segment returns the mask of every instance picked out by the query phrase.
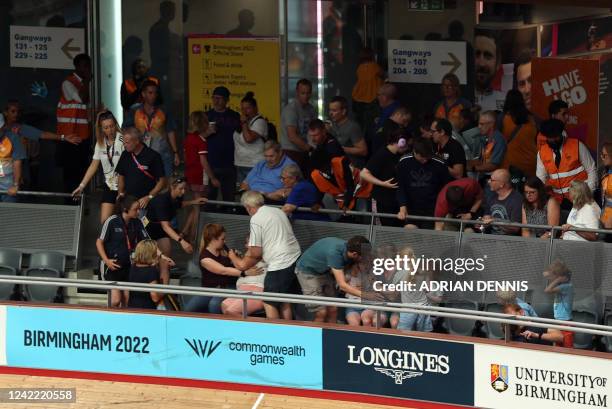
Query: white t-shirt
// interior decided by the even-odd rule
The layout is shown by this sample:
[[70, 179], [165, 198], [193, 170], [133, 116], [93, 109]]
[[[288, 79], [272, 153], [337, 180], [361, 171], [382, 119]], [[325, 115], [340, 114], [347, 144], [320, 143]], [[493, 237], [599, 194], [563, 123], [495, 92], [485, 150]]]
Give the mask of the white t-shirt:
[[114, 144], [111, 146], [107, 144], [107, 139], [105, 138], [103, 145], [95, 144], [93, 159], [96, 160], [100, 160], [105, 178], [105, 182], [109, 188], [114, 191], [118, 191], [118, 176], [115, 170], [120, 157], [124, 149], [123, 138], [121, 134], [116, 133]]
[[241, 277], [237, 279], [236, 285], [238, 289], [242, 285], [251, 285], [258, 286], [262, 288], [264, 287], [264, 282], [267, 270], [267, 264], [261, 261], [256, 264], [256, 267], [262, 268], [265, 271], [261, 275]]
[[[601, 210], [598, 204], [593, 201], [592, 203], [584, 205], [580, 210], [573, 208], [571, 210], [566, 223], [578, 228], [588, 228], [595, 229], [599, 228], [599, 222]], [[587, 240], [574, 231], [569, 231], [563, 234], [563, 240], [587, 241]]]
[[253, 168], [260, 161], [264, 160], [263, 149], [264, 151], [264, 143], [263, 139], [267, 138], [268, 134], [268, 128], [267, 121], [261, 116], [258, 115], [249, 122], [248, 128], [258, 134], [263, 138], [258, 138], [251, 143], [247, 143], [242, 132], [234, 132], [233, 136], [235, 148], [234, 157], [234, 165], [236, 166]]
[[299, 257], [301, 253], [299, 244], [294, 234], [292, 227], [286, 214], [281, 209], [266, 206], [262, 206], [258, 210], [250, 219], [250, 233], [249, 246], [253, 246], [262, 247], [262, 256], [263, 260], [268, 266], [267, 271], [277, 271], [291, 266]]
[[[81, 97], [76, 87], [71, 81], [65, 80], [62, 84], [62, 91], [65, 98], [70, 101], [74, 101], [82, 103]], [[82, 82], [82, 80], [76, 73], [72, 73], [78, 80]]]

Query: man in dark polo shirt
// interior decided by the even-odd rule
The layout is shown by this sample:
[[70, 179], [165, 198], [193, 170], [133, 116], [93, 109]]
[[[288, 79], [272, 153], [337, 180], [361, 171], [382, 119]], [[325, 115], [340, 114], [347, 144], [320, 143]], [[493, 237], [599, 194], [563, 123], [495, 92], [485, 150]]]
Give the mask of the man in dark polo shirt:
[[146, 208], [150, 200], [162, 190], [166, 183], [166, 179], [164, 175], [164, 169], [161, 156], [156, 152], [142, 143], [142, 136], [136, 128], [127, 128], [124, 132], [124, 145], [125, 149], [121, 156], [117, 165], [116, 170], [119, 176], [118, 181], [118, 189], [119, 195], [123, 195], [127, 194], [137, 197], [141, 208], [142, 209]]
[[433, 142], [436, 144], [435, 151], [440, 158], [445, 162], [449, 169], [449, 172], [453, 178], [458, 179], [462, 178], [466, 176], [466, 161], [465, 152], [461, 144], [452, 137], [452, 124], [446, 119], [437, 118], [432, 122], [431, 129]]

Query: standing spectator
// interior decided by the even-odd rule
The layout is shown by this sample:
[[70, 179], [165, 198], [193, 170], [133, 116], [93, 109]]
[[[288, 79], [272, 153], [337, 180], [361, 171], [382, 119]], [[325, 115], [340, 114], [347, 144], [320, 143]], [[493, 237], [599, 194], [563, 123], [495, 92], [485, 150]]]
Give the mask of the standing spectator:
[[410, 123], [412, 119], [412, 112], [405, 106], [399, 105], [391, 115], [384, 123], [380, 132], [376, 136], [371, 145], [372, 147], [371, 154], [374, 154], [384, 147], [388, 140], [391, 134], [399, 130], [400, 130], [406, 134], [411, 134]]
[[308, 154], [312, 149], [307, 138], [308, 125], [312, 120], [316, 118], [316, 110], [309, 102], [312, 95], [312, 83], [306, 79], [301, 79], [297, 82], [295, 99], [290, 101], [283, 109], [281, 115], [280, 143], [283, 150], [300, 168], [304, 174], [307, 174], [309, 169], [308, 162]]
[[[89, 56], [85, 54], [78, 54], [73, 60], [75, 71], [68, 76], [61, 86], [60, 99], [58, 103], [56, 112], [57, 122], [57, 135], [64, 135], [58, 147], [57, 154], [58, 163], [63, 169], [64, 191], [70, 193], [83, 177], [89, 164], [89, 143], [82, 143], [90, 138], [89, 127], [89, 114], [87, 105], [90, 101], [90, 85], [92, 77], [91, 61]], [[81, 143], [75, 145], [65, 140], [65, 135], [75, 135], [80, 139]]]
[[240, 115], [241, 126], [240, 130], [234, 132], [233, 136], [235, 149], [234, 154], [234, 163], [237, 173], [237, 182], [242, 183], [248, 174], [257, 163], [264, 160], [264, 143], [267, 139], [268, 135], [268, 121], [259, 114], [257, 103], [252, 92], [247, 92], [241, 103], [241, 117]]
[[308, 126], [308, 137], [316, 147], [310, 152], [310, 167], [313, 172], [316, 170], [329, 174], [331, 170], [331, 162], [333, 158], [344, 156], [344, 151], [336, 139], [330, 136], [327, 132], [324, 122], [319, 119], [313, 119]]
[[[127, 114], [139, 104], [143, 104], [142, 91], [142, 85], [146, 80], [155, 83], [159, 88], [159, 79], [153, 76], [148, 74], [148, 68], [144, 60], [138, 58], [132, 62], [131, 69], [132, 78], [125, 79], [122, 84], [120, 91], [121, 103], [125, 114]], [[155, 105], [161, 105], [162, 101], [161, 92], [158, 92], [157, 100]]]
[[464, 150], [459, 142], [452, 138], [452, 125], [448, 120], [437, 118], [431, 125], [432, 139], [436, 146], [435, 146], [437, 155], [444, 160], [449, 169], [449, 172], [453, 178], [458, 179], [466, 176], [466, 159]]
[[[130, 271], [132, 254], [139, 242], [150, 237], [138, 216], [139, 206], [137, 199], [131, 195], [119, 199], [116, 208], [116, 213], [105, 220], [99, 237], [96, 241], [96, 247], [103, 264], [101, 271], [103, 279], [109, 281], [128, 281]], [[128, 299], [128, 290], [111, 290], [111, 307], [118, 308], [127, 307]]]
[[[274, 207], [264, 206], [264, 198], [259, 192], [249, 191], [242, 195], [241, 202], [250, 216], [250, 229], [249, 248], [244, 258], [240, 258], [232, 250], [227, 254], [236, 268], [245, 271], [256, 265], [258, 261], [262, 260], [267, 264], [268, 270], [266, 274], [264, 285], [264, 292], [279, 293], [290, 293], [296, 290], [295, 264], [300, 255], [300, 246], [294, 234], [289, 220], [283, 211]], [[287, 320], [292, 318], [291, 304], [285, 303], [281, 305], [277, 302], [264, 301], [264, 306], [267, 318], [277, 319], [281, 317]]]
[[234, 152], [235, 148], [233, 135], [235, 131], [240, 129], [240, 115], [228, 107], [230, 92], [226, 87], [220, 86], [213, 89], [212, 102], [213, 108], [206, 112], [209, 121], [214, 124], [216, 132], [208, 137], [209, 159], [210, 165], [216, 177], [220, 183], [220, 188], [212, 187], [209, 193], [209, 197], [213, 200], [217, 200], [217, 196], [220, 189], [222, 200], [232, 202], [235, 200], [236, 180], [236, 170], [234, 166]]
[[[482, 189], [476, 180], [466, 177], [449, 182], [440, 192], [437, 197], [434, 216], [442, 218], [453, 218], [465, 220], [472, 220], [476, 218], [480, 211], [484, 195]], [[435, 230], [459, 230], [459, 224], [439, 222], [435, 221]]]
[[579, 228], [598, 229], [601, 210], [597, 203], [593, 200], [593, 196], [591, 191], [586, 183], [581, 181], [576, 180], [571, 182], [568, 193], [573, 206], [567, 219], [567, 223], [562, 226], [562, 236], [563, 240], [593, 241], [597, 241], [597, 233], [578, 231], [568, 231], [573, 228]]
[[16, 196], [18, 192], [22, 175], [22, 163], [26, 158], [25, 150], [18, 137], [13, 133], [8, 131], [5, 125], [4, 116], [0, 114], [0, 191], [7, 191], [7, 194], [0, 194], [0, 202], [17, 202]]
[[295, 209], [301, 207], [316, 208], [319, 204], [321, 195], [312, 183], [304, 179], [299, 167], [295, 164], [289, 164], [282, 169], [280, 178], [285, 188], [289, 190], [288, 196], [282, 209], [292, 220], [329, 220], [327, 216], [316, 212], [300, 211]]
[[441, 89], [443, 98], [434, 108], [434, 117], [451, 121], [460, 116], [463, 109], [469, 109], [473, 106], [469, 101], [461, 97], [460, 80], [455, 74], [449, 73], [442, 77]]
[[377, 114], [378, 108], [376, 99], [378, 90], [383, 83], [384, 72], [381, 66], [376, 62], [374, 52], [371, 48], [367, 47], [361, 50], [359, 56], [359, 64], [356, 71], [357, 79], [352, 91], [352, 107], [357, 121], [363, 130], [368, 129], [373, 123], [373, 121]]
[[141, 94], [144, 103], [132, 110], [124, 122], [124, 127], [128, 127], [135, 126], [143, 135], [145, 144], [160, 154], [163, 162], [165, 175], [167, 177], [172, 176], [173, 170], [173, 166], [178, 166], [180, 162], [176, 138], [176, 124], [167, 111], [160, 107], [155, 105], [158, 99], [159, 87], [156, 82], [148, 81], [143, 81]]
[[[556, 260], [544, 271], [543, 276], [548, 280], [548, 284], [544, 290], [545, 293], [554, 294], [554, 303], [553, 305], [554, 319], [562, 321], [572, 321], [573, 300], [574, 292], [573, 285], [571, 281], [571, 272], [563, 262]], [[564, 347], [569, 348], [573, 348], [573, 341], [574, 333], [571, 331], [560, 331], [563, 335], [563, 342], [559, 344]]]
[[505, 157], [501, 167], [509, 170], [512, 175], [520, 178], [535, 176], [537, 150], [536, 141], [537, 131], [533, 120], [523, 100], [521, 93], [517, 90], [509, 90], [506, 96], [500, 130], [501, 130], [507, 145], [507, 149]]
[[156, 152], [142, 143], [142, 137], [139, 131], [135, 128], [128, 128], [123, 131], [124, 145], [124, 150], [115, 169], [118, 175], [118, 196], [127, 195], [137, 196], [141, 209], [145, 209], [151, 199], [161, 191], [165, 185], [166, 181], [162, 161], [160, 155]]
[[[440, 191], [452, 178], [445, 163], [440, 159], [433, 157], [433, 147], [431, 141], [423, 138], [415, 139], [413, 155], [405, 155], [398, 164], [398, 191], [397, 195], [400, 208], [397, 218], [405, 221], [408, 215], [423, 216], [433, 216], [437, 196]], [[427, 221], [411, 221], [407, 226], [411, 228], [417, 227], [424, 228], [432, 228], [434, 223]]]
[[[159, 270], [158, 266], [160, 259], [156, 242], [147, 238], [137, 244], [134, 254], [134, 263], [131, 267], [129, 275], [129, 282], [149, 284], [159, 284]], [[128, 303], [128, 308], [157, 309], [157, 305], [163, 300], [164, 296], [162, 293], [150, 292], [133, 291], [129, 292]]]
[[374, 152], [374, 150], [385, 145], [386, 141], [384, 134], [384, 125], [394, 112], [400, 105], [398, 101], [398, 89], [393, 83], [385, 83], [378, 89], [377, 97], [379, 108], [379, 114], [374, 123], [374, 133], [370, 146]]
[[482, 149], [482, 139], [479, 128], [475, 124], [473, 111], [465, 108], [458, 117], [454, 117], [450, 121], [453, 126], [453, 138], [457, 140], [462, 146], [464, 150], [466, 158], [468, 162], [478, 158]]
[[[361, 171], [361, 177], [366, 181], [373, 184], [372, 197], [374, 201], [372, 208], [374, 213], [382, 213], [397, 214], [399, 210], [397, 198], [397, 166], [402, 155], [406, 152], [412, 150], [412, 138], [402, 130], [398, 130], [389, 136], [386, 148], [380, 150], [374, 153], [366, 165]], [[399, 226], [398, 220], [389, 218], [381, 217], [380, 224], [387, 226]]]
[[537, 157], [537, 176], [548, 186], [552, 188], [553, 196], [560, 204], [563, 210], [569, 210], [572, 199], [567, 197], [572, 181], [584, 181], [588, 183], [588, 187], [593, 191], [597, 186], [597, 176], [596, 165], [587, 147], [580, 140], [573, 138], [567, 138], [563, 137], [564, 126], [562, 122], [556, 119], [550, 119], [542, 122], [540, 131], [546, 138], [546, 143], [540, 147]]
[[[497, 221], [520, 223], [522, 219], [522, 196], [513, 187], [510, 180], [510, 175], [507, 169], [497, 169], [491, 175], [489, 182], [490, 189], [493, 194], [488, 196], [486, 202], [483, 220], [486, 223]], [[516, 235], [521, 231], [520, 227], [508, 226], [493, 226], [491, 231], [495, 234]]]
[[483, 145], [478, 159], [473, 160], [468, 163], [468, 169], [485, 177], [491, 174], [495, 170], [499, 168], [503, 162], [507, 149], [507, 145], [503, 136], [495, 127], [496, 121], [496, 113], [493, 111], [486, 111], [479, 116], [478, 126], [481, 134], [486, 140]]
[[[211, 126], [205, 113], [201, 111], [195, 111], [190, 114], [189, 121], [188, 132], [184, 142], [185, 176], [189, 187], [195, 200], [207, 196], [210, 184], [217, 188], [221, 185], [210, 166], [208, 159], [208, 144], [207, 139], [215, 131], [213, 126]], [[185, 223], [184, 233], [188, 240], [194, 238], [197, 231], [198, 208], [193, 206]]]
[[[186, 190], [187, 184], [186, 180], [182, 178], [176, 178], [171, 183], [169, 189], [165, 192], [153, 198], [149, 204], [146, 217], [148, 221], [146, 228], [151, 239], [156, 240], [160, 249], [165, 256], [170, 257], [172, 249], [171, 240], [176, 241], [188, 255], [193, 252], [193, 247], [188, 241], [184, 239], [184, 234], [177, 233], [171, 223], [177, 216], [177, 212], [180, 208], [206, 204], [206, 198], [197, 198], [191, 201], [184, 201], [183, 198]], [[168, 285], [169, 279], [169, 272], [168, 265], [163, 262], [160, 264], [161, 278], [163, 283]]]
[[[362, 293], [360, 289], [349, 284], [346, 280], [345, 269], [360, 260], [364, 250], [364, 245], [369, 245], [369, 241], [365, 237], [355, 236], [347, 241], [339, 238], [331, 237], [318, 240], [305, 251], [298, 261], [295, 272], [302, 288], [303, 294], [309, 296], [319, 296], [336, 297], [336, 287], [348, 294], [361, 298]], [[315, 314], [314, 321], [336, 323], [337, 313], [337, 307], [327, 307], [314, 304], [307, 304], [306, 308]]]
[[288, 165], [295, 163], [281, 150], [281, 146], [276, 141], [267, 141], [264, 146], [264, 160], [256, 164], [242, 183], [240, 187], [241, 190], [253, 190], [263, 193], [267, 199], [274, 201], [284, 201], [288, 195], [288, 191], [283, 184], [280, 177], [283, 168]]
[[327, 129], [330, 134], [337, 139], [346, 154], [350, 159], [354, 166], [359, 168], [363, 168], [368, 151], [366, 142], [358, 123], [352, 120], [348, 116], [348, 106], [346, 98], [339, 96], [334, 96], [329, 105], [329, 112], [332, 123]]
[[[235, 289], [237, 277], [243, 278], [249, 275], [257, 275], [261, 273], [261, 269], [253, 267], [246, 271], [241, 271], [233, 267], [228, 255], [228, 250], [225, 243], [226, 235], [224, 227], [219, 224], [208, 224], [204, 226], [202, 234], [202, 248], [200, 252], [200, 266], [202, 274], [202, 287], [207, 288], [212, 288]], [[203, 296], [197, 296], [192, 298], [185, 307], [185, 311], [194, 312], [204, 312], [216, 314], [222, 313], [222, 309], [221, 305], [223, 301], [223, 297]]]
[[[522, 212], [522, 219], [521, 223], [525, 224], [544, 225], [550, 225], [555, 226], [559, 225], [560, 215], [560, 207], [556, 200], [548, 195], [545, 190], [545, 186], [539, 178], [534, 176], [527, 179], [524, 188], [524, 198]], [[550, 238], [550, 231], [543, 229], [538, 229], [522, 228], [522, 237], [537, 237], [545, 239]]]
[[601, 196], [602, 210], [601, 223], [605, 229], [612, 229], [612, 142], [607, 142], [603, 144], [601, 155], [604, 168], [604, 174], [601, 181]]
[[77, 188], [72, 191], [73, 196], [81, 195], [86, 186], [97, 173], [101, 163], [105, 181], [101, 201], [100, 222], [103, 223], [112, 215], [117, 201], [118, 183], [118, 175], [116, 171], [116, 167], [124, 150], [123, 137], [120, 132], [118, 123], [111, 111], [103, 111], [98, 114], [95, 129], [96, 143], [91, 164]]

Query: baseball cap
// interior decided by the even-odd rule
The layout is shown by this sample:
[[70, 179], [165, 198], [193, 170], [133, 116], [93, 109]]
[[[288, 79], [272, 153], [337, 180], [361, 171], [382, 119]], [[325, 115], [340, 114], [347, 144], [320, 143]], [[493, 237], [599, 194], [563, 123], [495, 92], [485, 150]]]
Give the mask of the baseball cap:
[[226, 99], [229, 99], [230, 95], [230, 93], [229, 89], [223, 86], [219, 86], [215, 88], [213, 92], [213, 96], [216, 96], [214, 95], [220, 96]]

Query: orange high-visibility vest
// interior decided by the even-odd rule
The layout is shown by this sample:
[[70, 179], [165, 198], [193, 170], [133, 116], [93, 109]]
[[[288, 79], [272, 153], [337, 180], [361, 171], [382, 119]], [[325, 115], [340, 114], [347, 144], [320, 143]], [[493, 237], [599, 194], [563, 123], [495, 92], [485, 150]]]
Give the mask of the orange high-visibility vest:
[[[89, 123], [87, 105], [81, 102], [74, 100], [70, 100], [65, 96], [62, 88], [61, 93], [56, 112], [57, 122], [57, 134], [62, 135], [76, 134], [82, 140], [88, 139], [90, 134], [89, 127]], [[73, 73], [65, 80], [71, 83], [80, 91], [84, 86], [81, 80]]]
[[609, 173], [602, 179], [601, 186], [602, 203], [601, 210], [602, 208], [601, 218], [601, 222], [605, 225], [608, 220], [612, 219], [612, 174]]
[[[125, 79], [124, 83], [126, 90], [130, 95], [138, 90], [138, 88], [133, 78]], [[158, 78], [152, 76], [148, 76], [143, 82], [145, 81], [149, 81], [153, 82], [159, 86], [159, 79], [156, 79]], [[141, 96], [139, 96], [139, 99], [141, 99]], [[143, 101], [138, 101], [141, 102]]]
[[553, 195], [557, 201], [561, 202], [564, 197], [569, 190], [571, 182], [575, 180], [585, 181], [589, 178], [586, 170], [580, 160], [579, 153], [579, 148], [580, 144], [578, 140], [573, 138], [567, 138], [563, 144], [562, 149], [562, 156], [559, 168], [556, 167], [554, 158], [553, 151], [547, 144], [541, 146], [539, 153], [543, 164], [548, 174], [547, 185], [552, 187]]
[[463, 99], [459, 99], [449, 107], [447, 107], [444, 100], [443, 100], [437, 104], [434, 110], [434, 117], [437, 118], [446, 119], [450, 121], [452, 119], [456, 119], [460, 117], [462, 111], [467, 107], [462, 103]]
[[[349, 210], [354, 208], [355, 204], [357, 198], [370, 198], [373, 187], [373, 185], [361, 179], [359, 168], [350, 167], [351, 175], [345, 175], [345, 163], [342, 162], [350, 160], [345, 157], [336, 157], [331, 160], [331, 174], [316, 169], [311, 172], [312, 181], [320, 192], [332, 195], [337, 202], [340, 208]], [[347, 184], [351, 183], [344, 178], [350, 178], [352, 176], [353, 187], [352, 197], [349, 203], [345, 206], [345, 195], [347, 193]]]

